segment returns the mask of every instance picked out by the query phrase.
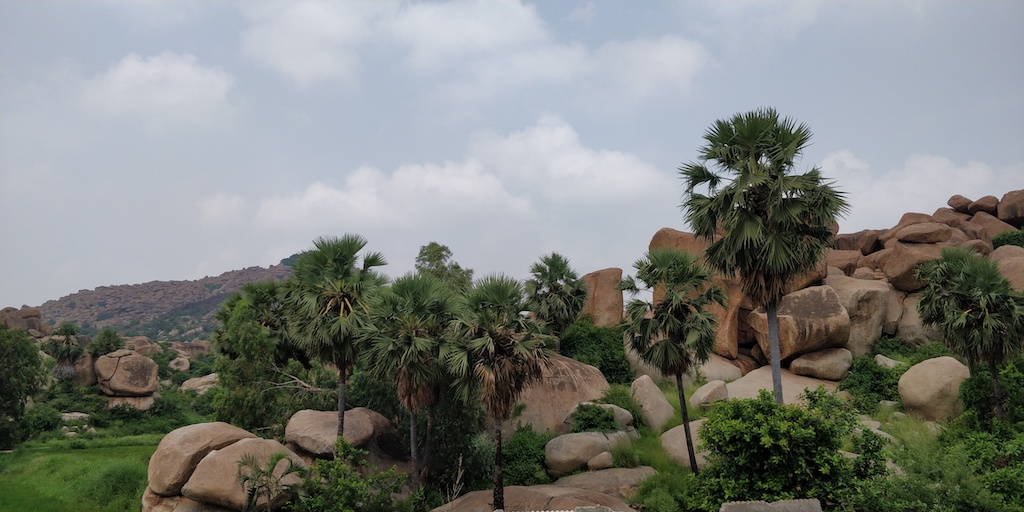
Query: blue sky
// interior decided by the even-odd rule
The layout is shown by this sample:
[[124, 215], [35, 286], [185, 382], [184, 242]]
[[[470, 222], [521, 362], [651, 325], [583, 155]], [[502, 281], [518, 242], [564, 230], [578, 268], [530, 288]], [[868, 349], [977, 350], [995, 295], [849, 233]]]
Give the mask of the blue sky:
[[521, 278], [541, 255], [557, 250], [582, 273], [609, 267], [629, 268], [661, 226], [685, 229], [678, 207], [682, 191], [675, 168], [694, 157], [704, 131], [714, 120], [767, 105], [810, 126], [815, 136], [799, 167], [820, 166], [849, 197], [854, 209], [841, 223], [841, 232], [893, 226], [904, 211], [933, 212], [955, 193], [974, 198], [1024, 187], [1024, 1], [855, 1], [527, 2], [95, 1], [89, 2], [4, 0], [0, 7], [0, 306], [34, 305], [94, 286], [198, 278], [252, 265], [266, 266], [309, 246], [316, 236], [359, 233], [388, 258], [393, 277], [411, 270], [419, 247], [435, 240], [452, 248], [456, 260], [482, 274], [501, 271]]

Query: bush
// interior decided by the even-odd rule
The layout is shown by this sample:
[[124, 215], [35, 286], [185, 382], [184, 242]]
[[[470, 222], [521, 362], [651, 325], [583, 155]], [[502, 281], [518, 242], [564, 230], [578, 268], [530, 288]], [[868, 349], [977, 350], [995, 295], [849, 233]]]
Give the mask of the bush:
[[577, 408], [573, 416], [573, 422], [571, 430], [573, 433], [593, 431], [600, 432], [613, 432], [619, 430], [618, 425], [615, 420], [615, 414], [611, 409], [591, 404], [580, 404]]
[[850, 372], [839, 384], [839, 389], [850, 392], [853, 397], [853, 406], [859, 411], [865, 414], [872, 414], [878, 410], [879, 402], [883, 400], [899, 401], [898, 382], [902, 372], [906, 370], [906, 366], [889, 369], [878, 365], [872, 358], [865, 356], [859, 356], [853, 360]]
[[644, 512], [675, 512], [685, 510], [693, 510], [694, 505], [699, 499], [696, 495], [699, 485], [697, 477], [688, 472], [660, 472], [642, 481], [630, 500], [634, 505], [641, 505]]
[[546, 471], [544, 465], [544, 449], [546, 444], [555, 437], [555, 433], [547, 432], [541, 434], [535, 433], [530, 425], [520, 425], [508, 441], [503, 443], [503, 468], [505, 485], [536, 485], [552, 483]]
[[931, 342], [917, 348], [909, 357], [909, 364], [912, 366], [923, 361], [934, 358], [953, 355], [944, 344], [937, 342]]
[[880, 354], [890, 358], [899, 359], [904, 359], [909, 357], [914, 351], [914, 347], [904, 342], [902, 339], [893, 337], [883, 337], [875, 342], [872, 347], [873, 354]]
[[398, 474], [394, 468], [381, 472], [370, 470], [365, 472], [366, 463], [360, 459], [366, 452], [354, 448], [342, 439], [337, 442], [338, 457], [328, 460], [318, 460], [312, 469], [312, 474], [303, 481], [304, 492], [299, 500], [291, 503], [285, 510], [296, 512], [358, 511], [363, 512], [396, 512], [400, 510], [393, 501], [391, 496], [399, 492], [405, 479], [403, 475]]
[[1006, 231], [997, 235], [992, 238], [993, 247], [996, 248], [1006, 245], [1012, 245], [1022, 247], [1024, 247], [1024, 228], [1013, 231]]
[[125, 346], [123, 338], [112, 328], [107, 327], [101, 330], [90, 344], [88, 348], [89, 353], [95, 357], [107, 354], [123, 348]]
[[630, 385], [624, 384], [612, 384], [609, 388], [597, 402], [619, 406], [629, 412], [633, 418], [633, 425], [638, 428], [644, 425], [641, 405], [634, 398]]
[[560, 340], [560, 352], [566, 356], [596, 367], [600, 370], [609, 383], [630, 384], [634, 377], [626, 355], [621, 330], [595, 326], [589, 319], [582, 319], [569, 326], [563, 334]]
[[33, 434], [54, 430], [58, 428], [61, 424], [61, 413], [50, 405], [43, 403], [35, 406], [28, 410], [26, 414], [26, 420], [31, 433]]

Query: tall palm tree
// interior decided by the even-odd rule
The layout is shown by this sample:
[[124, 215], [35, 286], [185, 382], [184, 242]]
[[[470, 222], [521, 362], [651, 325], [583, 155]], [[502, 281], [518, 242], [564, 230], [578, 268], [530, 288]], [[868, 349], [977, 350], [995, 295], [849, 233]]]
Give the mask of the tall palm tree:
[[375, 252], [359, 254], [368, 242], [359, 235], [347, 234], [342, 237], [321, 237], [316, 239], [312, 249], [299, 253], [287, 286], [286, 302], [289, 312], [289, 331], [301, 347], [312, 356], [336, 366], [339, 372], [338, 395], [338, 437], [344, 436], [345, 393], [350, 370], [358, 358], [358, 331], [365, 326], [368, 315], [367, 301], [372, 293], [385, 283], [387, 279], [372, 269], [387, 264], [382, 254]]
[[996, 416], [1001, 420], [1005, 420], [1003, 405], [1004, 394], [999, 379], [998, 365], [1014, 354], [1024, 349], [1024, 294], [1015, 291], [1008, 280], [1000, 272], [996, 262], [963, 248], [950, 247], [942, 249], [940, 259], [924, 263], [917, 270], [918, 277], [926, 281], [918, 307], [923, 321], [936, 327], [943, 335], [947, 347], [956, 354], [966, 358], [971, 366], [976, 361], [985, 362], [991, 375]]
[[743, 291], [753, 303], [767, 310], [770, 354], [775, 400], [783, 403], [777, 309], [791, 278], [814, 268], [834, 238], [832, 230], [836, 217], [849, 210], [844, 194], [834, 189], [816, 167], [803, 174], [794, 174], [794, 165], [811, 139], [811, 132], [807, 126], [780, 116], [774, 109], [765, 108], [716, 121], [704, 134], [705, 145], [698, 149], [700, 162], [683, 164], [678, 170], [686, 183], [686, 198], [682, 205], [684, 216], [698, 237], [712, 242], [705, 252], [706, 260], [713, 269], [727, 275], [739, 274]]
[[529, 310], [542, 322], [547, 326], [551, 334], [558, 337], [576, 320], [582, 310], [587, 297], [587, 287], [579, 278], [576, 272], [570, 265], [568, 259], [556, 252], [542, 257], [530, 267], [532, 277], [525, 282]]
[[[664, 374], [675, 376], [691, 469], [695, 475], [698, 471], [682, 379], [683, 375], [708, 360], [715, 347], [716, 318], [704, 308], [713, 303], [724, 305], [725, 296], [721, 289], [710, 284], [711, 273], [699, 263], [696, 256], [676, 248], [654, 248], [633, 264], [637, 272], [636, 278], [628, 276], [620, 282], [619, 288], [635, 296], [642, 290], [653, 293], [655, 286], [664, 291], [662, 298], [655, 304], [635, 297], [627, 305], [623, 326], [631, 349], [640, 359], [657, 368]], [[638, 286], [637, 280], [643, 283], [643, 287]]]
[[548, 361], [546, 346], [547, 336], [540, 334], [536, 323], [522, 313], [527, 309], [523, 285], [516, 280], [502, 275], [492, 275], [479, 280], [466, 294], [461, 327], [462, 346], [454, 346], [444, 354], [445, 363], [454, 376], [461, 378], [459, 388], [463, 397], [467, 396], [468, 382], [478, 389], [486, 412], [494, 423], [495, 452], [493, 509], [504, 509], [502, 458], [502, 424], [510, 417], [512, 409], [526, 387], [540, 376]]
[[[392, 285], [382, 290], [371, 303], [369, 328], [365, 331], [366, 343], [362, 356], [370, 374], [381, 379], [396, 379], [399, 400], [410, 415], [410, 452], [413, 469], [411, 479], [412, 488], [418, 488], [429, 464], [436, 405], [441, 399], [451, 379], [441, 359], [442, 347], [451, 341], [458, 310], [456, 294], [439, 279], [427, 274], [410, 274], [396, 280]], [[421, 458], [417, 431], [419, 411], [427, 408], [427, 430]]]
[[56, 363], [53, 369], [53, 376], [59, 380], [70, 380], [74, 378], [76, 373], [75, 362], [83, 353], [84, 349], [77, 339], [79, 329], [75, 324], [68, 322], [63, 322], [54, 332], [52, 337], [42, 345], [43, 351], [55, 359]]

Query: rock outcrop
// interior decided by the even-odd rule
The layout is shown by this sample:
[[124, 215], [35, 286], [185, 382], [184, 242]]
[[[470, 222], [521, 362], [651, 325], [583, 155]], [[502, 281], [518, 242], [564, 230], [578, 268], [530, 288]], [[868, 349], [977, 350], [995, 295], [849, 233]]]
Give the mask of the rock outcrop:
[[622, 270], [618, 268], [609, 268], [585, 274], [581, 279], [587, 286], [588, 294], [582, 310], [581, 315], [589, 316], [596, 326], [613, 328], [618, 327], [622, 320], [624, 303], [622, 291], [617, 289], [622, 277]]

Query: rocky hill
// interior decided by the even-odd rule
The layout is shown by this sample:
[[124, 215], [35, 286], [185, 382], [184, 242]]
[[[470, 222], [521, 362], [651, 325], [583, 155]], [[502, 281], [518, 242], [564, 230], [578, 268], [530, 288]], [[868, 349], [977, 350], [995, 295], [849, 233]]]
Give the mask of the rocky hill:
[[38, 308], [47, 323], [54, 325], [67, 321], [79, 325], [87, 335], [97, 329], [110, 326], [115, 327], [123, 336], [142, 335], [165, 340], [190, 340], [196, 338], [206, 339], [214, 326], [212, 315], [229, 294], [240, 289], [246, 283], [270, 279], [285, 279], [290, 273], [290, 267], [284, 263], [268, 267], [253, 267], [225, 272], [218, 276], [189, 281], [154, 281], [142, 284], [102, 286], [92, 290], [83, 290], [58, 299], [45, 302]]

